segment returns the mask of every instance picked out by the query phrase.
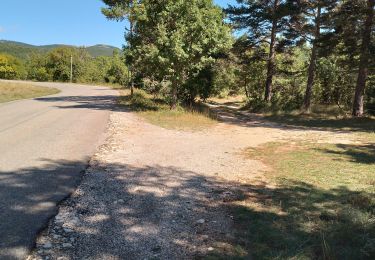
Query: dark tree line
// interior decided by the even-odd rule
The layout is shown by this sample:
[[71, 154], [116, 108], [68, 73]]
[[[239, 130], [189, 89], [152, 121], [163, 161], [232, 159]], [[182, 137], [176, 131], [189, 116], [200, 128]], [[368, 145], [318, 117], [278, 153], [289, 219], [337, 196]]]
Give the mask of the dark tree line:
[[[310, 111], [316, 80], [317, 63], [321, 57], [339, 57], [341, 64], [346, 67], [357, 68], [357, 81], [353, 97], [353, 116], [363, 116], [364, 99], [366, 84], [368, 84], [368, 72], [373, 60], [374, 38], [373, 34], [374, 28], [374, 0], [271, 0], [267, 1], [255, 0], [238, 0], [238, 5], [230, 6], [226, 9], [230, 19], [236, 29], [245, 30], [251, 47], [260, 47], [265, 44], [268, 46], [267, 73], [265, 84], [265, 102], [271, 102], [273, 77], [278, 73], [275, 69], [275, 56], [278, 48], [281, 52], [287, 48], [297, 48], [303, 44], [307, 44], [310, 58], [308, 64], [306, 86], [302, 108], [306, 111]], [[352, 73], [350, 70], [342, 73]], [[339, 56], [344, 54], [344, 58]]]

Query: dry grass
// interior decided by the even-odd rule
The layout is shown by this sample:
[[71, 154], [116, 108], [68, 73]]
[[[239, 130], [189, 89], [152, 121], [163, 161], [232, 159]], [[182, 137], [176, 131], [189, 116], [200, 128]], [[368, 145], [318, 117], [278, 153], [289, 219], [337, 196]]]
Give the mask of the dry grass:
[[162, 127], [167, 129], [190, 130], [202, 130], [210, 127], [214, 125], [215, 121], [197, 112], [192, 112], [186, 111], [182, 109], [176, 110], [167, 110], [155, 111], [139, 112], [140, 115], [151, 123]]
[[235, 96], [228, 96], [223, 98], [217, 97], [213, 97], [208, 99], [207, 102], [209, 103], [221, 105], [231, 105], [240, 107], [245, 105], [246, 103], [246, 97], [242, 95], [237, 95]]
[[271, 187], [257, 186], [252, 186], [252, 195], [247, 200], [240, 202], [234, 213], [237, 220], [238, 236], [247, 242], [256, 259], [374, 259], [375, 253], [375, 187], [374, 183], [375, 175], [375, 144], [370, 142], [365, 144], [319, 144], [291, 142], [287, 143], [270, 143], [258, 148], [248, 150], [247, 157], [260, 160], [269, 166], [269, 172], [265, 173], [268, 179], [277, 185]]
[[214, 126], [216, 121], [201, 113], [187, 110], [181, 107], [171, 111], [168, 104], [167, 104], [161, 100], [156, 100], [143, 91], [137, 89], [132, 98], [128, 90], [122, 90], [119, 103], [138, 113], [142, 117], [152, 124], [160, 126], [167, 129], [190, 130], [202, 130]]
[[16, 83], [4, 82], [0, 82], [0, 103], [2, 103], [21, 99], [34, 98], [59, 93], [58, 89], [44, 87], [36, 86], [26, 83]]

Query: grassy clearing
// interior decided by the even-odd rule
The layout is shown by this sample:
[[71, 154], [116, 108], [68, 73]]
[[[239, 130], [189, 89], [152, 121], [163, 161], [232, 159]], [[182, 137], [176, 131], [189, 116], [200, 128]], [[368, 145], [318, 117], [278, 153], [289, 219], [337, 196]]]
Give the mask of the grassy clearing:
[[179, 106], [176, 110], [171, 110], [167, 104], [161, 100], [154, 99], [149, 95], [137, 89], [132, 98], [128, 91], [122, 91], [119, 103], [138, 113], [138, 114], [149, 122], [167, 129], [192, 130], [200, 130], [211, 127], [217, 122], [201, 113], [189, 111]]
[[341, 131], [349, 131], [359, 133], [364, 141], [369, 140], [375, 141], [375, 117], [352, 118], [345, 115], [337, 107], [327, 106], [314, 106], [312, 112], [309, 114], [302, 114], [298, 111], [287, 113], [271, 114], [265, 115], [266, 119], [276, 122], [282, 125], [286, 125], [290, 127], [314, 129], [318, 130]]
[[327, 144], [315, 145], [308, 143], [271, 143], [255, 149], [248, 150], [247, 155], [251, 158], [261, 160], [272, 169], [267, 174], [269, 179], [276, 183], [276, 188], [269, 188], [262, 186], [249, 186], [251, 194], [248, 198], [233, 207], [239, 238], [253, 255], [255, 259], [374, 259], [375, 255], [375, 144], [351, 145], [339, 145]]
[[36, 86], [30, 84], [22, 83], [18, 83], [0, 82], [0, 103], [2, 103], [21, 99], [34, 98], [59, 93], [58, 89], [44, 87]]

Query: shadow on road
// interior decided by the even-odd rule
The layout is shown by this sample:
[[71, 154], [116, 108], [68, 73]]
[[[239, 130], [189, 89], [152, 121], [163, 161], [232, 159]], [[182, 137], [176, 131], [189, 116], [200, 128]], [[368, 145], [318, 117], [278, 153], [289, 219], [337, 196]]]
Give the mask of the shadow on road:
[[[110, 111], [119, 109], [119, 107], [114, 105], [118, 99], [117, 95], [104, 95], [99, 96], [66, 96], [46, 97], [38, 98], [34, 99], [42, 102], [46, 102], [57, 103], [55, 107], [63, 109], [69, 109], [73, 108], [80, 109], [108, 110]], [[62, 103], [66, 103], [62, 105]]]
[[45, 226], [49, 218], [56, 214], [56, 202], [62, 201], [67, 195], [72, 193], [81, 180], [82, 175], [87, 163], [80, 161], [51, 161], [47, 159], [43, 161], [44, 166], [39, 168], [29, 168], [21, 169], [16, 172], [8, 172], [0, 171], [0, 259], [13, 259], [13, 257], [23, 258], [25, 253], [29, 249], [33, 247], [35, 234]]

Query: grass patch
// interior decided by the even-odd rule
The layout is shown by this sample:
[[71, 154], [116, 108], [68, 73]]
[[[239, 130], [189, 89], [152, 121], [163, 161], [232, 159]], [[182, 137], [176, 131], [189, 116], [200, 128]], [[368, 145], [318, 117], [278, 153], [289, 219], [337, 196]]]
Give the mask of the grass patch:
[[157, 99], [153, 99], [152, 96], [140, 90], [136, 90], [133, 96], [130, 96], [129, 91], [123, 90], [125, 91], [121, 91], [121, 96], [118, 103], [138, 113], [142, 117], [152, 124], [160, 126], [167, 129], [192, 130], [201, 130], [214, 126], [216, 121], [201, 113], [189, 110], [179, 107], [175, 110], [171, 110], [168, 105], [163, 100]]
[[22, 83], [21, 83], [0, 82], [0, 103], [23, 99], [33, 98], [50, 95], [55, 94], [60, 92], [58, 89], [38, 86], [30, 85], [32, 84]]
[[375, 144], [357, 145], [339, 145], [327, 144], [315, 145], [308, 143], [271, 143], [247, 152], [248, 156], [262, 161], [270, 166], [269, 178], [278, 185], [274, 188], [269, 188], [262, 186], [249, 186], [251, 193], [247, 199], [233, 206], [239, 240], [243, 241], [253, 254], [254, 259], [375, 259]]
[[265, 118], [274, 122], [291, 127], [302, 128], [306, 128], [319, 130], [340, 131], [348, 131], [357, 132], [363, 135], [364, 139], [375, 140], [375, 118], [373, 117], [353, 118], [349, 117], [336, 107], [332, 106], [314, 105], [310, 114], [301, 114], [300, 110], [288, 113], [276, 113], [265, 115]]
[[317, 128], [335, 130], [357, 131], [362, 132], [375, 132], [375, 119], [370, 117], [358, 118], [345, 118], [339, 119], [327, 117], [319, 115], [286, 115], [271, 115], [265, 116], [266, 119], [277, 122], [284, 125], [300, 127]]

